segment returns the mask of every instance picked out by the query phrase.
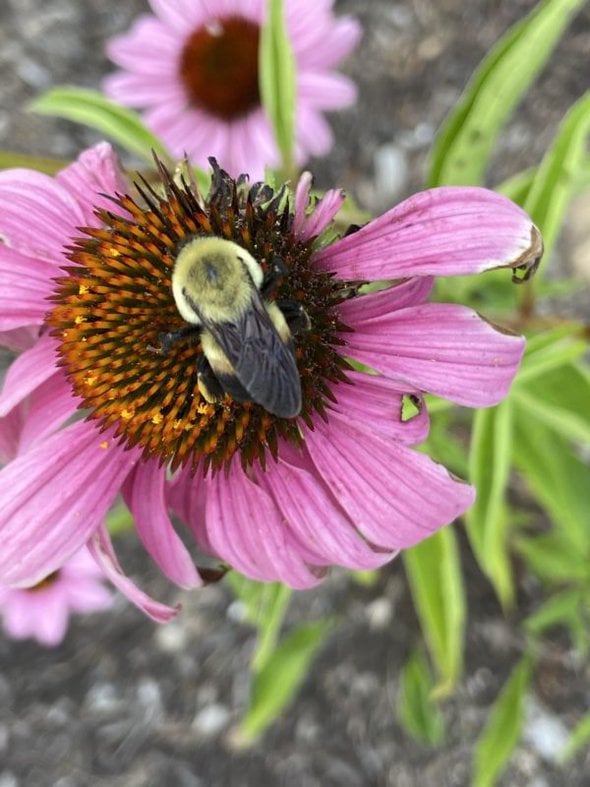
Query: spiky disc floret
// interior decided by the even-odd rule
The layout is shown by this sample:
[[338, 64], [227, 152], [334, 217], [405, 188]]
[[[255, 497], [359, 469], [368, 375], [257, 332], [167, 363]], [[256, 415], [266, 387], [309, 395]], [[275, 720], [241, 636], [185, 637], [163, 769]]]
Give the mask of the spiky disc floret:
[[274, 296], [302, 304], [310, 319], [311, 329], [296, 338], [296, 357], [301, 380], [303, 404], [300, 418], [312, 428], [315, 415], [325, 418], [333, 382], [346, 379], [347, 362], [339, 355], [347, 328], [339, 320], [337, 306], [350, 290], [331, 275], [315, 271], [311, 265], [312, 241], [300, 242], [294, 238], [292, 213], [285, 186], [276, 192], [260, 182], [250, 186], [244, 178], [233, 180], [213, 162], [211, 190], [204, 198], [195, 186], [181, 177], [178, 183], [160, 163], [161, 184], [155, 186], [143, 181], [135, 185], [139, 196], [117, 195], [112, 199], [119, 211], [97, 210], [103, 228], [82, 228], [83, 235], [67, 249], [72, 264], [56, 282], [54, 306], [46, 319], [59, 343], [60, 362], [89, 417], [98, 420], [102, 428], [116, 426], [116, 434], [130, 446], [143, 446], [145, 457], [157, 457], [174, 468], [188, 464], [196, 471], [227, 467], [237, 453], [244, 467], [258, 460], [264, 466], [267, 450], [276, 458], [280, 436], [297, 444], [301, 438], [297, 419], [279, 419], [252, 402], [236, 403], [228, 397], [217, 405], [203, 400], [197, 385], [197, 361], [202, 352], [198, 335], [188, 335], [164, 351], [161, 334], [180, 331], [186, 325], [176, 307], [171, 288], [171, 275], [178, 250], [188, 238], [212, 235], [231, 240], [245, 248], [266, 270], [276, 254], [289, 270]]

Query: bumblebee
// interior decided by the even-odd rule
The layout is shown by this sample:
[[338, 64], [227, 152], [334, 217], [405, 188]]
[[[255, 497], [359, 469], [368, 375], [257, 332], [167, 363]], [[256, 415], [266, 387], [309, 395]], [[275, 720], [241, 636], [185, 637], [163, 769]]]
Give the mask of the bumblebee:
[[296, 331], [308, 326], [308, 318], [301, 307], [287, 301], [284, 312], [270, 297], [278, 280], [287, 272], [281, 259], [276, 258], [267, 275], [251, 254], [234, 242], [217, 237], [202, 237], [189, 240], [180, 250], [175, 261], [172, 276], [172, 292], [179, 313], [192, 329], [199, 332], [203, 354], [198, 367], [198, 387], [204, 398], [211, 403], [219, 401], [228, 393], [237, 402], [253, 401], [278, 417], [293, 418], [300, 413], [302, 403], [300, 378], [296, 363], [292, 329]]

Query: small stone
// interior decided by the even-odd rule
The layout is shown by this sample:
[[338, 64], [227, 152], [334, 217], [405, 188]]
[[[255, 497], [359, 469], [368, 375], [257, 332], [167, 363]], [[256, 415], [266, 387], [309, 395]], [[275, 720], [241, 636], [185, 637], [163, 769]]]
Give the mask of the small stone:
[[220, 704], [214, 704], [199, 710], [192, 723], [192, 729], [198, 734], [204, 737], [213, 737], [221, 732], [228, 723], [230, 719], [230, 712], [228, 708]]

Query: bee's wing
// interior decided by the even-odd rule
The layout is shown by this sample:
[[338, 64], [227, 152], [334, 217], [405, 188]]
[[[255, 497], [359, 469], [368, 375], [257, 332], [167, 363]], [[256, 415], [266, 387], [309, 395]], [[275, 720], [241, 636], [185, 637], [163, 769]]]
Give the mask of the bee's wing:
[[298, 415], [301, 409], [301, 386], [292, 343], [285, 344], [279, 335], [257, 292], [252, 297], [251, 305], [236, 321], [213, 324], [206, 324], [207, 328], [228, 358], [238, 380], [252, 400], [279, 417], [289, 418]]

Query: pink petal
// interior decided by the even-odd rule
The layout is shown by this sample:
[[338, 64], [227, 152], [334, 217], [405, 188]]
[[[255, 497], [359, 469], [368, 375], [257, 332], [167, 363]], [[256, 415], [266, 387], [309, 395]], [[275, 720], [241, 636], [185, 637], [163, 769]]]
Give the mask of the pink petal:
[[181, 587], [190, 588], [201, 586], [202, 582], [190, 554], [177, 534], [169, 518], [164, 498], [165, 468], [160, 467], [156, 461], [137, 464], [125, 483], [124, 492], [125, 500], [135, 520], [138, 533], [145, 547], [162, 571], [174, 582]]
[[361, 538], [352, 522], [330, 494], [327, 488], [314, 476], [301, 467], [279, 460], [278, 465], [269, 467], [266, 472], [260, 474], [260, 482], [270, 493], [286, 521], [284, 526], [289, 527], [296, 537], [310, 552], [319, 554], [326, 564], [340, 565], [352, 569], [375, 569], [393, 558], [391, 553], [376, 552]]
[[300, 557], [290, 541], [282, 514], [266, 492], [248, 478], [241, 468], [234, 463], [227, 476], [220, 472], [210, 481], [206, 505], [206, 516], [209, 540], [216, 554], [247, 576], [262, 581], [282, 581], [295, 588], [307, 588], [318, 584], [319, 579], [311, 573]]
[[405, 548], [417, 543], [457, 517], [474, 502], [474, 490], [469, 485], [453, 480], [445, 468], [435, 463], [427, 456], [406, 448], [395, 441], [385, 440], [374, 433], [366, 432], [337, 414], [332, 414], [328, 426], [319, 420], [314, 431], [305, 433], [305, 445], [319, 473], [341, 506], [363, 535], [376, 546], [390, 550]]
[[178, 102], [186, 101], [184, 90], [177, 80], [173, 80], [172, 77], [164, 77], [160, 72], [150, 77], [142, 74], [119, 72], [106, 78], [103, 82], [103, 88], [105, 93], [120, 103], [128, 104], [128, 106], [141, 107], [155, 106], [161, 102], [165, 102], [171, 99]]
[[297, 160], [301, 162], [306, 161], [309, 155], [321, 156], [329, 152], [333, 144], [333, 133], [330, 126], [322, 114], [308, 104], [302, 102], [298, 108], [297, 117], [295, 152]]
[[139, 589], [135, 583], [123, 572], [114, 552], [111, 540], [105, 525], [102, 521], [95, 530], [87, 546], [91, 553], [102, 569], [105, 575], [119, 591], [141, 610], [156, 622], [161, 623], [167, 622], [177, 615], [180, 607], [171, 607], [156, 601]]
[[314, 205], [311, 211], [307, 212], [310, 200], [310, 192], [313, 181], [310, 172], [304, 172], [298, 182], [295, 194], [295, 205], [293, 230], [298, 240], [306, 241], [321, 234], [329, 225], [344, 203], [345, 195], [341, 190], [328, 190]]
[[339, 307], [340, 317], [345, 324], [358, 330], [362, 331], [367, 323], [389, 317], [395, 311], [423, 303], [428, 297], [431, 291], [433, 283], [433, 277], [422, 277], [409, 279], [393, 286], [344, 301]]
[[131, 71], [153, 74], [167, 62], [171, 64], [176, 62], [185, 37], [190, 33], [188, 27], [182, 38], [168, 28], [159, 20], [147, 15], [142, 15], [136, 18], [130, 30], [125, 34], [111, 38], [107, 43], [106, 50], [109, 58], [118, 65]]
[[[408, 386], [403, 391], [403, 386], [384, 377], [355, 372], [346, 373], [353, 384], [340, 383], [332, 388], [332, 392], [338, 401], [329, 407], [352, 421], [373, 430], [383, 438], [396, 440], [404, 445], [416, 445], [427, 439], [429, 428], [429, 420], [427, 408], [422, 397]], [[403, 402], [403, 394], [411, 394], [415, 400], [414, 404], [418, 413], [406, 420], [402, 420]]]
[[[56, 180], [76, 199], [82, 210], [84, 217], [84, 224], [97, 227], [101, 225], [94, 213], [97, 208], [113, 210], [114, 204], [105, 194], [113, 196], [118, 193], [122, 194], [128, 192], [129, 184], [122, 171], [117, 155], [110, 144], [103, 142], [82, 152], [76, 161], [56, 175]], [[63, 243], [67, 243], [67, 238], [63, 238]], [[117, 211], [121, 216], [121, 211], [118, 207]], [[81, 234], [76, 232], [76, 236]]]
[[362, 36], [362, 28], [356, 19], [349, 17], [340, 17], [331, 26], [329, 37], [324, 37], [323, 46], [308, 48], [301, 63], [301, 68], [317, 69], [329, 69], [336, 66], [343, 60], [349, 56], [358, 44]]
[[[196, 26], [203, 21], [202, 14], [201, 3], [194, 0], [187, 2], [187, 0], [149, 0], [150, 5], [157, 16], [177, 33], [188, 35], [191, 31], [192, 25]], [[221, 0], [217, 0], [216, 5], [217, 14], [222, 15]]]
[[299, 73], [297, 84], [299, 99], [306, 102], [317, 109], [330, 110], [337, 110], [351, 105], [357, 100], [357, 87], [349, 78], [337, 73], [312, 72]]
[[461, 404], [476, 407], [489, 406], [497, 403], [505, 397], [518, 368], [526, 344], [522, 337], [501, 332], [466, 307], [450, 304], [428, 303], [399, 310], [356, 326], [348, 322], [355, 331], [346, 335], [347, 346], [346, 352], [359, 361], [418, 390], [427, 391]]
[[25, 327], [12, 329], [5, 331], [0, 331], [0, 346], [5, 347], [15, 352], [19, 353], [32, 347], [37, 341], [39, 337], [39, 325], [31, 325]]
[[84, 578], [77, 581], [75, 585], [68, 587], [68, 603], [71, 610], [80, 613], [88, 613], [102, 611], [108, 609], [113, 606], [114, 599], [112, 594], [97, 580]]
[[32, 348], [23, 352], [16, 358], [8, 369], [0, 397], [0, 417], [5, 415], [40, 385], [50, 378], [56, 371], [56, 340], [47, 334], [43, 334]]
[[74, 414], [81, 400], [73, 394], [71, 387], [61, 369], [44, 382], [40, 384], [30, 396], [21, 406], [24, 411], [23, 423], [20, 435], [18, 451], [22, 453], [27, 451], [37, 443], [41, 442], [62, 425]]
[[60, 183], [48, 176], [35, 171], [23, 169], [0, 170], [0, 235], [6, 239], [7, 244], [26, 255], [49, 261], [60, 265], [66, 262], [63, 252], [64, 246], [75, 231], [75, 227], [85, 224], [84, 214], [76, 200]]
[[505, 197], [492, 191], [477, 187], [443, 187], [418, 193], [353, 234], [341, 239], [320, 252], [315, 263], [323, 270], [336, 272], [338, 276], [348, 279], [376, 280], [428, 275], [461, 275], [477, 273], [494, 268], [530, 264], [541, 254], [540, 236], [526, 213]]
[[168, 482], [166, 487], [167, 501], [170, 507], [190, 529], [198, 546], [209, 556], [218, 557], [210, 543], [206, 526], [205, 511], [208, 482], [204, 480], [196, 482], [197, 475], [193, 475], [187, 469], [178, 472], [172, 480]]
[[0, 330], [4, 331], [33, 324], [41, 324], [50, 306], [47, 300], [54, 288], [53, 279], [59, 272], [55, 264], [28, 256], [0, 243]]
[[95, 425], [84, 421], [78, 422], [59, 432], [18, 457], [0, 470], [0, 584], [33, 585], [58, 568], [81, 547], [102, 520], [119, 490], [124, 479], [138, 459], [138, 451], [125, 451], [114, 442], [107, 432], [100, 434]]

